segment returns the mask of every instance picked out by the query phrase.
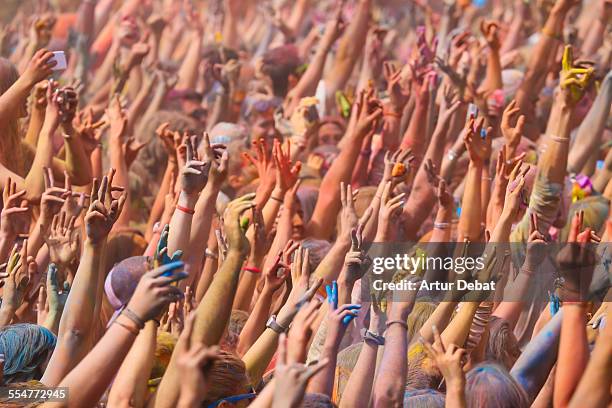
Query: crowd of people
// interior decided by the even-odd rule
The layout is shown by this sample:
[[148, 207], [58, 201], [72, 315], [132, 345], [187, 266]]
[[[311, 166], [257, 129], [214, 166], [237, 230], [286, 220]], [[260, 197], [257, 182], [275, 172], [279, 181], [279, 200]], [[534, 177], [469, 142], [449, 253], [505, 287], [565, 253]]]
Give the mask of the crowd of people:
[[[5, 407], [393, 407], [609, 407], [612, 401], [612, 327], [609, 308], [612, 177], [612, 0], [37, 0], [3, 0], [0, 12], [0, 294], [0, 406]], [[481, 266], [401, 268], [387, 269], [384, 288], [372, 285], [374, 255], [459, 258], [470, 254], [482, 261]], [[450, 290], [423, 290], [422, 282], [459, 283]]]

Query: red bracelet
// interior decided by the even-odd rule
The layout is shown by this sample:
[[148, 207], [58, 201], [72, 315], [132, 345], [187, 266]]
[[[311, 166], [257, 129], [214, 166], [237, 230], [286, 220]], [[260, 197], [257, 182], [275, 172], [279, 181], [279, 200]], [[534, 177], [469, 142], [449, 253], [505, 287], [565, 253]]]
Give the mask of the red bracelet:
[[392, 110], [385, 110], [384, 108], [383, 112], [383, 116], [390, 116], [395, 117], [401, 119], [402, 115], [402, 114], [399, 113]]
[[262, 272], [261, 269], [260, 269], [256, 267], [244, 267], [243, 270], [246, 271], [256, 274], [260, 274]]
[[177, 209], [187, 214], [191, 215], [195, 214], [195, 210], [190, 209], [179, 205], [176, 205], [176, 209]]

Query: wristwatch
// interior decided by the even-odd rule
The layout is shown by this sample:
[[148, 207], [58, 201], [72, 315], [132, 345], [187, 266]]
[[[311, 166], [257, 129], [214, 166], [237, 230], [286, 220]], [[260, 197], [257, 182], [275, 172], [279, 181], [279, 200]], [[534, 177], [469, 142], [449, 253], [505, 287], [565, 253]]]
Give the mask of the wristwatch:
[[266, 324], [266, 327], [271, 329], [277, 333], [280, 334], [287, 332], [288, 329], [283, 327], [279, 324], [276, 321], [276, 315], [271, 315]]

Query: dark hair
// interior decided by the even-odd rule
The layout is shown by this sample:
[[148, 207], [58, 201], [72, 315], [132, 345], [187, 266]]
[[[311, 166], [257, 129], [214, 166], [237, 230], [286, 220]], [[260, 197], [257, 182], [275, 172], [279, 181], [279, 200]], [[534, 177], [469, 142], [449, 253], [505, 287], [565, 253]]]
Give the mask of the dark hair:
[[4, 384], [16, 382], [23, 382], [31, 380], [37, 380], [41, 378], [44, 370], [44, 366], [54, 349], [56, 344], [56, 337], [51, 331], [44, 327], [33, 324], [25, 323], [8, 325], [0, 329], [0, 353], [4, 355], [5, 362], [4, 363], [3, 380]]
[[300, 65], [300, 61], [297, 48], [292, 45], [285, 45], [270, 50], [264, 54], [263, 59], [262, 72], [271, 78], [273, 90], [275, 96], [283, 97], [287, 96], [289, 84], [289, 75], [296, 74], [296, 70]]

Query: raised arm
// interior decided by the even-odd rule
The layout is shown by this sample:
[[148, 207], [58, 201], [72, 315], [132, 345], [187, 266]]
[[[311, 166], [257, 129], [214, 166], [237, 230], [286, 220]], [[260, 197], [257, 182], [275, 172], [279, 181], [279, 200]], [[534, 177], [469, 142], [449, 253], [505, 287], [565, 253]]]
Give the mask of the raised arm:
[[101, 182], [94, 182], [91, 195], [91, 204], [85, 218], [87, 233], [79, 265], [60, 323], [57, 345], [41, 381], [48, 386], [56, 386], [84, 357], [90, 351], [92, 340], [92, 330], [95, 319], [96, 300], [101, 299], [102, 287], [102, 267], [104, 250], [107, 236], [122, 209], [126, 197], [122, 195], [116, 200], [111, 195], [113, 188], [112, 182], [113, 170], [109, 175], [104, 177]]

